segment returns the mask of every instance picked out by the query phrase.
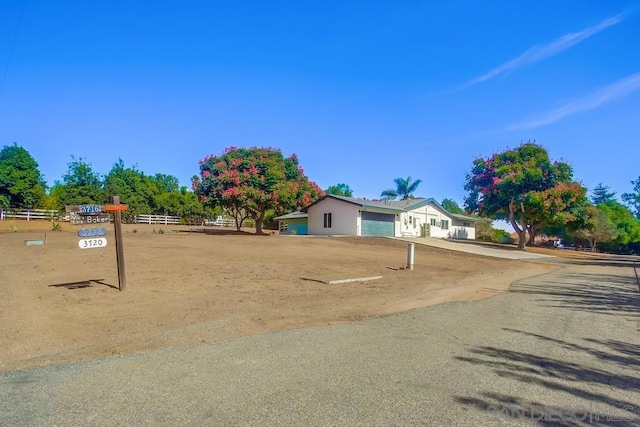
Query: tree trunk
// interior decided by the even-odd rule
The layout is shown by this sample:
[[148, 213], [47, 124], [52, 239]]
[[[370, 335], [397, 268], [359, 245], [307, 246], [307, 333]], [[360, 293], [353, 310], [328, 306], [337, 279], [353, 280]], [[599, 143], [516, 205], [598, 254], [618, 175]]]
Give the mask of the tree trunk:
[[535, 245], [536, 230], [534, 225], [532, 224], [527, 227], [528, 235], [528, 239], [526, 245], [530, 247]]
[[263, 211], [262, 211], [254, 217], [256, 229], [256, 234], [259, 235], [263, 234], [263, 229], [262, 229], [265, 212]]
[[535, 246], [535, 238], [537, 237], [541, 230], [545, 228], [546, 224], [542, 223], [538, 223], [536, 224], [531, 224], [529, 227], [529, 239], [527, 245], [528, 246]]
[[[526, 226], [524, 225], [521, 228], [515, 219], [515, 207], [513, 203], [509, 206], [509, 221], [512, 226], [518, 235], [519, 236], [518, 249], [524, 251], [526, 242]], [[524, 221], [523, 220], [523, 224], [526, 224]]]
[[525, 246], [527, 242], [527, 237], [526, 228], [522, 226], [522, 230], [518, 225], [517, 222], [513, 221], [512, 220], [511, 224], [518, 235], [519, 236], [518, 249], [523, 251], [525, 250]]
[[240, 208], [234, 207], [232, 208], [228, 208], [226, 213], [227, 213], [233, 217], [235, 221], [236, 229], [238, 231], [240, 231], [245, 219], [247, 218], [247, 214]]

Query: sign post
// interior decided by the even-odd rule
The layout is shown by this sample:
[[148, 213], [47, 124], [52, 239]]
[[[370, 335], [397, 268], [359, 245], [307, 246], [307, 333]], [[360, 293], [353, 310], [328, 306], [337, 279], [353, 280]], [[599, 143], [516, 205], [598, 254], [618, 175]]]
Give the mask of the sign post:
[[[119, 290], [122, 291], [126, 289], [126, 283], [121, 223], [121, 211], [127, 210], [128, 206], [120, 204], [119, 196], [113, 196], [113, 204], [104, 206], [92, 204], [88, 204], [75, 206], [66, 206], [65, 209], [69, 214], [71, 225], [100, 225], [104, 223], [109, 223], [111, 218], [108, 212], [113, 212], [118, 276], [119, 286]], [[103, 227], [95, 227], [93, 228], [82, 228], [78, 230], [78, 235], [80, 239], [78, 243], [79, 248], [83, 249], [107, 247], [106, 229]]]
[[126, 210], [127, 206], [125, 205], [120, 205], [120, 201], [119, 196], [113, 196], [113, 205], [104, 206], [106, 211], [113, 211], [114, 217], [114, 225], [116, 249], [116, 255], [118, 276], [119, 288], [120, 292], [126, 290], [126, 282], [124, 258], [123, 244], [122, 239], [121, 216], [121, 211]]

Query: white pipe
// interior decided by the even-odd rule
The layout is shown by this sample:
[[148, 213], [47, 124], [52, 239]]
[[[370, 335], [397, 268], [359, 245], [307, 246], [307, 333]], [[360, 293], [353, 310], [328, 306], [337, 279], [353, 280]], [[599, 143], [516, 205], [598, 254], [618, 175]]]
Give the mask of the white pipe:
[[410, 243], [408, 244], [407, 257], [407, 269], [412, 270], [413, 270], [414, 264], [415, 245], [414, 243]]

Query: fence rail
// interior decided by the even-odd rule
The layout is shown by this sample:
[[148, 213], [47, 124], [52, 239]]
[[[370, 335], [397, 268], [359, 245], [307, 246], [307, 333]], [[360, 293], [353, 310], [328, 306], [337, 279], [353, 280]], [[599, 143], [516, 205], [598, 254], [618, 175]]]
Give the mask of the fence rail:
[[135, 221], [136, 223], [145, 224], [154, 224], [175, 225], [180, 225], [180, 217], [176, 216], [158, 215], [137, 215]]
[[34, 209], [10, 210], [4, 210], [0, 209], [0, 220], [13, 219], [24, 220], [28, 221], [33, 220], [58, 220], [60, 213], [56, 210]]
[[209, 225], [227, 227], [232, 226], [236, 223], [233, 219], [225, 217], [226, 216], [218, 216], [215, 220], [207, 219], [204, 221], [204, 225], [209, 226]]
[[[33, 220], [51, 220], [69, 222], [70, 218], [69, 214], [64, 212], [60, 212], [56, 210], [34, 209], [8, 210], [4, 210], [0, 209], [0, 220], [6, 220], [13, 219], [30, 221]], [[138, 215], [133, 218], [135, 223], [143, 224], [164, 225], [179, 225], [182, 219], [178, 216], [145, 214], [147, 215]], [[202, 225], [231, 226], [234, 224], [234, 220], [219, 215], [215, 220], [202, 218], [187, 218], [183, 222], [190, 225]]]

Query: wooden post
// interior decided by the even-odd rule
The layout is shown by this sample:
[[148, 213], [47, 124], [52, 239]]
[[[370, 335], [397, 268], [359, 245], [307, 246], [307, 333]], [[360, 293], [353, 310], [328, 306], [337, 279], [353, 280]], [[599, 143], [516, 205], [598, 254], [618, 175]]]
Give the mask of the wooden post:
[[[126, 282], [125, 269], [123, 245], [122, 239], [121, 218], [121, 210], [114, 210], [114, 223], [115, 237], [116, 251], [117, 265], [119, 288], [120, 292], [126, 290]], [[120, 201], [119, 196], [113, 196], [113, 202], [114, 206], [120, 206]]]

